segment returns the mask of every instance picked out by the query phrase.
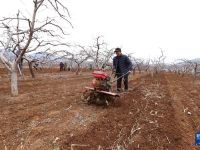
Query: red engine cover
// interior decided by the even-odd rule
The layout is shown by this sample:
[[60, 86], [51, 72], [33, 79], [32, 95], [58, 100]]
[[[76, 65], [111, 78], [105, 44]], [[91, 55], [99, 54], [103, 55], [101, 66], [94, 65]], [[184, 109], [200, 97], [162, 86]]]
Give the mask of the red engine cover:
[[93, 79], [92, 82], [92, 86], [95, 87], [95, 80], [97, 79]]
[[94, 77], [100, 79], [98, 78], [102, 79], [105, 79], [107, 76], [108, 75], [104, 72], [100, 71], [94, 71], [93, 74]]

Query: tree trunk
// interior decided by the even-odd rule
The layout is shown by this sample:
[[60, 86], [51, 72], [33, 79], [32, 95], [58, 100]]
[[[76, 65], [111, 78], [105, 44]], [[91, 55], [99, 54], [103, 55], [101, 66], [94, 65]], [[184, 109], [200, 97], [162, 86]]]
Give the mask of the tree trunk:
[[83, 69], [81, 67], [80, 76], [81, 74]]
[[197, 80], [196, 79], [196, 75], [197, 69], [196, 66], [193, 70], [193, 81]]
[[12, 65], [11, 68], [12, 66], [11, 79], [11, 95], [14, 96], [18, 96], [18, 91], [17, 76], [17, 70], [16, 66]]
[[156, 74], [158, 74], [158, 70], [156, 68]]
[[146, 73], [149, 74], [149, 70], [147, 68]]
[[153, 77], [153, 71], [151, 71], [151, 77]]
[[139, 74], [141, 74], [141, 69], [139, 69]]
[[72, 72], [73, 68], [72, 63], [70, 65], [71, 67], [70, 69]]
[[135, 75], [135, 67], [133, 70], [133, 75]]
[[28, 62], [29, 66], [29, 69], [31, 73], [33, 79], [34, 77], [35, 79], [35, 75], [32, 68], [32, 62]]
[[76, 71], [76, 75], [78, 75], [79, 67], [79, 63]]
[[145, 69], [145, 71], [148, 75], [147, 69]]
[[196, 73], [194, 73], [193, 76], [193, 81], [195, 81], [196, 77]]

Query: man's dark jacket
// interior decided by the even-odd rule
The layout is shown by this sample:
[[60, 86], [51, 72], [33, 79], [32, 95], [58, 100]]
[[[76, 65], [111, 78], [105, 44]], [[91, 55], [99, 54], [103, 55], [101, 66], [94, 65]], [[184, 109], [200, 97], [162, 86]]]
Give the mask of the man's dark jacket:
[[120, 72], [117, 70], [118, 61], [119, 59], [119, 68], [121, 71], [121, 73], [125, 73], [124, 74], [128, 72], [130, 70], [132, 70], [132, 64], [129, 58], [125, 55], [121, 54], [121, 56], [117, 57], [116, 55], [113, 59], [113, 69], [116, 69], [116, 72]]

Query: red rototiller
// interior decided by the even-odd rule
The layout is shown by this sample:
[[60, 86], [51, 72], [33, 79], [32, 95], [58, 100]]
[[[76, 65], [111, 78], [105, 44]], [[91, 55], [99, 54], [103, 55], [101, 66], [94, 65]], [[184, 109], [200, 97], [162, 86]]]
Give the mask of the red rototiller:
[[129, 73], [127, 72], [126, 74], [122, 74], [122, 76], [121, 76], [115, 80], [111, 81], [110, 82], [112, 74], [117, 74], [112, 71], [109, 77], [105, 72], [99, 71], [94, 71], [93, 74], [93, 76], [96, 78], [92, 80], [92, 84], [93, 88], [88, 87], [84, 87], [87, 89], [81, 97], [83, 101], [89, 104], [92, 103], [100, 104], [104, 104], [108, 105], [109, 103], [114, 101], [119, 95], [116, 93], [112, 93], [111, 90], [111, 86], [110, 84], [116, 81], [120, 78]]

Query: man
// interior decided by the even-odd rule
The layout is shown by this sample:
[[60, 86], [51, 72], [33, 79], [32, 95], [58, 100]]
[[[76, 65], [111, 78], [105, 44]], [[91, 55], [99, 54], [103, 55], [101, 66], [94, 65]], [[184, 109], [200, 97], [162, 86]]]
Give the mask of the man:
[[[121, 85], [122, 79], [124, 80], [125, 90], [126, 92], [128, 89], [128, 77], [129, 73], [131, 73], [132, 68], [132, 64], [130, 60], [127, 56], [122, 54], [120, 48], [116, 48], [114, 52], [115, 52], [117, 56], [116, 55], [113, 59], [113, 69], [115, 70], [113, 70], [115, 73], [115, 77], [116, 75], [118, 79], [119, 78], [117, 81], [117, 91], [121, 92]], [[118, 77], [123, 76], [120, 78]], [[123, 75], [124, 73], [124, 77]]]
[[70, 71], [70, 64], [68, 67], [68, 71]]
[[60, 71], [64, 71], [63, 70], [64, 65], [62, 61], [60, 64]]
[[35, 62], [35, 67], [34, 67], [37, 72], [38, 65], [38, 61]]
[[[19, 63], [19, 67], [22, 72], [23, 61], [23, 57], [22, 57]], [[19, 54], [24, 50], [22, 49], [18, 50], [16, 52], [17, 55], [16, 58], [17, 59]]]
[[64, 71], [66, 71], [67, 63], [65, 61], [64, 66]]
[[89, 69], [92, 70], [92, 64], [90, 62]]

